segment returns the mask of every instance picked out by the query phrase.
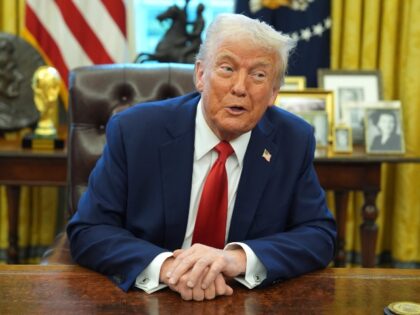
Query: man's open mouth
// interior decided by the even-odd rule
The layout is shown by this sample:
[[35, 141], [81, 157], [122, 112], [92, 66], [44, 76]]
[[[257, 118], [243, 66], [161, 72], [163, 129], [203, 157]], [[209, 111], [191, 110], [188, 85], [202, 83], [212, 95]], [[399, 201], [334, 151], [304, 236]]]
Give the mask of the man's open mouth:
[[228, 110], [232, 113], [236, 114], [240, 114], [244, 112], [245, 110], [245, 108], [241, 106], [232, 106], [228, 107]]

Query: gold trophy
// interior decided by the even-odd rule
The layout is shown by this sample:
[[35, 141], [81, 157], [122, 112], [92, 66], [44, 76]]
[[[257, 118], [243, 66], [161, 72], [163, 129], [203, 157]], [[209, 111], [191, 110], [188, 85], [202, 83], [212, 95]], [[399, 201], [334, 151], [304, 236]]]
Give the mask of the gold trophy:
[[64, 144], [64, 140], [57, 138], [57, 123], [58, 99], [61, 81], [60, 75], [55, 68], [48, 66], [40, 66], [35, 72], [32, 79], [32, 87], [34, 94], [34, 100], [36, 107], [39, 112], [40, 117], [35, 130], [33, 134], [24, 138], [23, 141], [23, 147], [27, 148], [44, 149], [52, 149], [63, 148]]

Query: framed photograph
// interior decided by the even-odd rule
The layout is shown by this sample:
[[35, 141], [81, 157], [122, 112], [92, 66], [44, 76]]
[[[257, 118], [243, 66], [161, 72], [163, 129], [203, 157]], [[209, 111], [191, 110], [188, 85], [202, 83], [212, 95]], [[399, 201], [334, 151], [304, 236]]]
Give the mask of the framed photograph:
[[284, 80], [284, 83], [280, 89], [282, 90], [280, 91], [291, 91], [304, 90], [306, 87], [306, 77], [302, 76], [286, 76]]
[[375, 101], [373, 102], [347, 102], [343, 104], [343, 115], [345, 124], [349, 125], [352, 129], [352, 134], [353, 144], [365, 145], [365, 109], [373, 107], [400, 108], [402, 103], [399, 101]]
[[333, 136], [333, 151], [337, 153], [348, 153], [352, 152], [353, 148], [352, 143], [352, 130], [350, 126], [346, 125], [339, 125], [334, 127]]
[[400, 154], [405, 153], [405, 146], [402, 122], [402, 113], [401, 108], [382, 108], [374, 107], [365, 109], [366, 141], [366, 149], [367, 153], [390, 154]]
[[334, 91], [334, 120], [336, 124], [344, 123], [344, 104], [348, 102], [367, 102], [382, 100], [382, 85], [380, 71], [347, 71], [341, 70], [319, 69], [318, 72], [318, 83], [321, 88]]
[[327, 131], [332, 130], [334, 113], [333, 110], [333, 92], [329, 91], [314, 89], [307, 89], [302, 91], [280, 91], [280, 92], [276, 99], [275, 104], [276, 105], [286, 110], [298, 115], [301, 113], [318, 111], [326, 113], [328, 126]]
[[327, 147], [329, 139], [329, 129], [328, 116], [326, 111], [303, 111], [296, 114], [301, 117], [306, 121], [313, 126], [314, 130], [314, 135], [316, 142], [316, 147]]

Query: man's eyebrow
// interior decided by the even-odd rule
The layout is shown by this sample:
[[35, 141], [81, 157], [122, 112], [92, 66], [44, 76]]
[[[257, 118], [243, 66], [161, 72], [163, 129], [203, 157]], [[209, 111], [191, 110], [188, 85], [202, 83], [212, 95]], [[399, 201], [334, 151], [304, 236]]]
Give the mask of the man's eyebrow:
[[[219, 61], [227, 60], [234, 61], [240, 59], [229, 53], [223, 53], [216, 57], [216, 62], [221, 62]], [[272, 63], [268, 61], [260, 61], [258, 62], [252, 66], [253, 69], [261, 67], [271, 67]]]
[[251, 68], [265, 67], [269, 67], [273, 64], [267, 61], [261, 61], [259, 62], [252, 66], [254, 67]]

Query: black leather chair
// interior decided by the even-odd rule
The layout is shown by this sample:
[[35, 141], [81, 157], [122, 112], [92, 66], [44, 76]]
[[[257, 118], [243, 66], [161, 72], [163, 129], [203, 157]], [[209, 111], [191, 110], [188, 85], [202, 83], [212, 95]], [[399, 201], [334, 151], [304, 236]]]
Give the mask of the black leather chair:
[[[86, 189], [89, 175], [97, 160], [100, 156], [105, 142], [105, 130], [107, 122], [113, 114], [137, 103], [168, 98], [188, 93], [195, 90], [193, 79], [193, 65], [169, 63], [157, 63], [155, 64], [142, 64], [102, 65], [77, 68], [70, 73], [69, 88], [69, 127], [67, 148], [68, 152], [68, 216], [71, 217], [77, 209], [78, 202], [81, 195]], [[43, 264], [68, 264], [72, 262], [66, 233], [62, 233], [57, 239], [53, 247], [46, 252], [42, 261]]]

